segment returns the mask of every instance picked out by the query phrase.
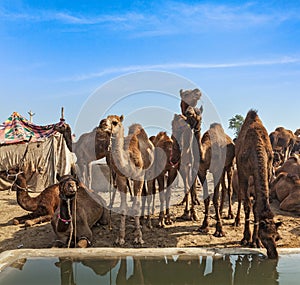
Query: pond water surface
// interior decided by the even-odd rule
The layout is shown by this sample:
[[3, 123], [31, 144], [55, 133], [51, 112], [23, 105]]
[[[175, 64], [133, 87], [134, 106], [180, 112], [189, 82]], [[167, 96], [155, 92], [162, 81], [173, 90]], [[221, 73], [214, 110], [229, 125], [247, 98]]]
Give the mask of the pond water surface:
[[285, 254], [280, 256], [278, 260], [271, 260], [259, 254], [237, 254], [233, 255], [224, 255], [219, 257], [213, 256], [202, 256], [194, 257], [177, 255], [157, 257], [141, 257], [103, 258], [100, 260], [93, 258], [39, 258], [19, 259], [0, 273], [0, 285], [33, 285], [37, 284], [50, 285], [61, 285], [126, 284], [254, 284], [258, 285], [279, 284], [300, 284], [300, 254]]

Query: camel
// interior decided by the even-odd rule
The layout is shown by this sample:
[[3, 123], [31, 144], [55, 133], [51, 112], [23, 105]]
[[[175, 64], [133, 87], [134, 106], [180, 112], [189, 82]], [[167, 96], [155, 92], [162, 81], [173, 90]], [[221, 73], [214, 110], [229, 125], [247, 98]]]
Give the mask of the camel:
[[182, 115], [186, 115], [186, 109], [189, 107], [187, 106], [196, 107], [198, 100], [200, 100], [200, 99], [202, 95], [201, 91], [197, 88], [196, 89], [190, 90], [185, 90], [185, 91], [181, 89], [180, 92], [181, 101], [180, 105], [181, 107]]
[[292, 211], [300, 212], [300, 180], [299, 175], [293, 174], [292, 175], [286, 172], [281, 172], [272, 183], [270, 186], [271, 192], [271, 197], [276, 198], [280, 203], [280, 209], [285, 211], [289, 211], [294, 212]]
[[[278, 253], [276, 247], [276, 242], [280, 237], [277, 230], [281, 224], [280, 222], [274, 223], [274, 215], [271, 210], [269, 200], [269, 183], [272, 172], [272, 167], [273, 155], [272, 146], [267, 132], [256, 111], [250, 109], [242, 126], [235, 145], [236, 161], [238, 173], [239, 187], [241, 193], [244, 193], [244, 206], [245, 216], [244, 235], [241, 244], [261, 247], [261, 242], [266, 249], [268, 257], [272, 259], [278, 258]], [[249, 177], [253, 175], [254, 185], [254, 201], [253, 205], [254, 223], [254, 230], [251, 241], [250, 221], [251, 201], [248, 191]]]
[[105, 202], [102, 198], [86, 188], [84, 184], [80, 182], [74, 174], [71, 175], [57, 176], [59, 183], [59, 206], [56, 210], [51, 221], [52, 228], [57, 237], [56, 241], [54, 243], [54, 247], [69, 247], [73, 245], [81, 248], [85, 248], [92, 245], [92, 227], [98, 223], [103, 225], [107, 224], [107, 211]]
[[282, 127], [279, 127], [275, 129], [275, 131], [270, 133], [270, 135], [269, 135], [273, 151], [278, 151], [282, 150], [282, 151], [284, 155], [284, 161], [289, 157], [296, 141], [296, 138], [293, 132]]
[[23, 223], [25, 224], [25, 227], [32, 226], [36, 224], [50, 221], [53, 215], [59, 204], [59, 193], [58, 184], [51, 185], [42, 191], [39, 195], [35, 197], [31, 197], [28, 193], [28, 189], [24, 171], [20, 170], [19, 165], [7, 171], [1, 171], [0, 174], [1, 177], [6, 177], [13, 181], [12, 189], [16, 191], [16, 195], [18, 204], [26, 211], [33, 212], [13, 219], [13, 224], [17, 225]]
[[[153, 181], [152, 188], [149, 192], [153, 194], [153, 208], [155, 207], [154, 203], [155, 199], [155, 180], [158, 180], [159, 190], [160, 207], [159, 220], [159, 226], [163, 227], [166, 225], [172, 224], [172, 222], [169, 210], [170, 206], [171, 190], [171, 186], [177, 176], [177, 172], [179, 168], [180, 164], [180, 151], [179, 146], [177, 142], [174, 137], [170, 138], [166, 133], [162, 131], [157, 134], [153, 139], [153, 143], [155, 147], [155, 156], [154, 160], [155, 166], [155, 173], [159, 174]], [[165, 177], [167, 173], [167, 182]], [[164, 213], [164, 205], [166, 208]], [[162, 150], [163, 151], [165, 155], [162, 154]], [[164, 186], [166, 181], [166, 187]], [[163, 190], [166, 189], [166, 192]]]
[[65, 140], [67, 146], [71, 153], [73, 148], [72, 145], [72, 133], [71, 128], [69, 124], [65, 123], [64, 119], [61, 119], [61, 123], [59, 124], [54, 125], [53, 129], [58, 132], [62, 134]]
[[[193, 152], [199, 154], [199, 162], [201, 159], [201, 127], [202, 117], [203, 107], [199, 108], [190, 106], [188, 106], [185, 111], [185, 114], [182, 114], [186, 116], [186, 122], [190, 127], [193, 132], [194, 133], [197, 144], [193, 144], [194, 149]], [[195, 181], [195, 186], [194, 184], [191, 188], [191, 196], [193, 196], [193, 202], [199, 205], [200, 205], [200, 201], [197, 197], [196, 190], [196, 185], [197, 181]], [[188, 194], [187, 192], [184, 198], [178, 205], [182, 205], [187, 202], [186, 199], [188, 199]], [[196, 159], [198, 158], [193, 158]]]
[[[175, 114], [172, 123], [172, 134], [171, 138], [173, 141], [177, 141], [178, 146], [175, 147], [180, 150], [180, 158], [179, 167], [178, 171], [183, 179], [184, 186], [185, 200], [185, 209], [182, 218], [189, 220], [198, 220], [194, 206], [196, 204], [195, 200], [196, 194], [195, 183], [199, 166], [199, 151], [198, 144], [195, 140], [192, 130], [187, 123], [187, 118], [183, 115]], [[189, 200], [187, 196], [189, 192], [191, 195], [191, 202], [189, 206]]]
[[111, 133], [111, 145], [108, 158], [109, 160], [109, 165], [116, 174], [116, 180], [117, 188], [120, 192], [121, 196], [121, 201], [120, 210], [121, 214], [119, 235], [115, 242], [118, 245], [123, 245], [125, 242], [125, 221], [127, 213], [127, 199], [126, 201], [127, 183], [128, 179], [132, 179], [134, 193], [132, 207], [132, 211], [135, 223], [134, 243], [140, 245], [144, 243], [140, 226], [140, 212], [141, 194], [145, 179], [146, 171], [151, 165], [153, 161], [154, 146], [148, 138], [146, 133], [140, 124], [134, 124], [129, 127], [128, 137], [124, 137], [123, 116], [117, 116], [108, 121], [111, 126], [106, 126]]
[[293, 148], [291, 154], [300, 154], [300, 129], [298, 129], [294, 132], [295, 138], [296, 140]]
[[232, 140], [224, 131], [222, 127], [219, 123], [212, 123], [208, 131], [205, 132], [201, 140], [201, 146], [202, 160], [201, 158], [198, 174], [199, 178], [203, 187], [203, 194], [205, 209], [205, 214], [204, 219], [199, 231], [204, 233], [208, 233], [208, 225], [209, 207], [210, 199], [206, 177], [208, 169], [213, 174], [214, 187], [213, 202], [216, 215], [216, 230], [214, 234], [215, 237], [221, 237], [225, 235], [222, 228], [219, 204], [219, 187], [221, 182], [225, 179], [225, 175], [227, 174], [229, 199], [229, 208], [228, 217], [231, 218], [233, 217], [231, 206], [232, 202], [231, 203], [232, 184], [231, 182], [233, 170], [233, 162], [235, 154], [235, 147]]
[[299, 156], [295, 155], [291, 156], [280, 166], [280, 167], [276, 169], [275, 174], [276, 178], [281, 172], [285, 172], [290, 174], [291, 175], [299, 175], [300, 177], [300, 160]]

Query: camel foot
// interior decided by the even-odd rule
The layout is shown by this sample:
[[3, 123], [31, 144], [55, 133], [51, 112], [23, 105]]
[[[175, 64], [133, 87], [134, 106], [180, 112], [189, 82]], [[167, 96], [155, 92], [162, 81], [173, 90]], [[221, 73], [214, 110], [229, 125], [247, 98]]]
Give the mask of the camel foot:
[[208, 227], [204, 227], [200, 226], [202, 227], [198, 228], [198, 232], [202, 233], [203, 234], [208, 234], [209, 230], [208, 231]]
[[160, 228], [164, 228], [166, 226], [164, 222], [165, 221], [159, 221], [158, 224], [159, 229]]
[[55, 240], [55, 241], [52, 246], [52, 248], [64, 248], [65, 247], [65, 243], [63, 241], [59, 240]]
[[192, 220], [190, 211], [186, 210], [184, 210], [184, 212], [182, 216], [181, 215], [180, 219], [189, 221]]
[[134, 240], [134, 244], [137, 245], [143, 245], [144, 243], [144, 242], [142, 238], [143, 237], [138, 236], [140, 237], [136, 237]]
[[222, 231], [216, 230], [214, 234], [213, 235], [213, 236], [218, 237], [225, 237], [225, 233], [221, 230]]
[[249, 246], [250, 244], [250, 243], [247, 239], [243, 238], [240, 243], [242, 246]]
[[172, 221], [170, 216], [167, 216], [165, 220], [165, 224], [168, 225], [172, 225], [173, 223], [173, 221]]
[[199, 218], [195, 210], [191, 210], [191, 219], [194, 221], [198, 221], [199, 219]]
[[20, 224], [18, 220], [17, 219], [13, 219], [13, 225], [19, 225]]
[[88, 241], [86, 239], [82, 239], [78, 241], [77, 246], [80, 248], [87, 248], [88, 246]]
[[240, 225], [240, 220], [239, 219], [235, 219], [234, 224], [233, 222], [232, 226], [237, 227], [241, 226]]
[[34, 225], [34, 222], [30, 220], [26, 220], [25, 223], [25, 227], [30, 227]]
[[125, 243], [125, 239], [120, 237], [118, 237], [115, 241], [115, 245], [120, 246], [124, 245]]

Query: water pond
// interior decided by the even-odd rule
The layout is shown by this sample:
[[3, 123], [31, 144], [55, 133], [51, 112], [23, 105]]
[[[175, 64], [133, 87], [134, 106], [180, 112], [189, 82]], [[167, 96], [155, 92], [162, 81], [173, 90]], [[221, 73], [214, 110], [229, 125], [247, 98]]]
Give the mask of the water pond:
[[100, 259], [85, 257], [70, 257], [50, 258], [38, 257], [22, 258], [15, 261], [0, 272], [0, 284], [3, 285], [51, 285], [122, 284], [216, 284], [261, 284], [265, 285], [272, 284], [300, 284], [300, 253], [281, 254], [278, 260], [273, 260], [267, 259], [263, 254], [227, 254], [219, 256], [193, 256], [175, 255], [156, 257], [139, 256], [115, 257], [110, 258], [106, 257]]

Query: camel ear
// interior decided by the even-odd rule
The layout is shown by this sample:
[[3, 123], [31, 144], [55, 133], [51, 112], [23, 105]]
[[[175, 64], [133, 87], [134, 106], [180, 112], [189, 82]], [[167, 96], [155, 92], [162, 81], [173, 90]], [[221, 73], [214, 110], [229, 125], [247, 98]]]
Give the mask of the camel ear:
[[259, 227], [262, 229], [266, 229], [267, 224], [266, 221], [262, 220], [261, 222], [260, 220]]
[[180, 91], [180, 97], [182, 97], [183, 90], [181, 88]]
[[120, 122], [123, 122], [124, 116], [122, 114], [120, 117]]

